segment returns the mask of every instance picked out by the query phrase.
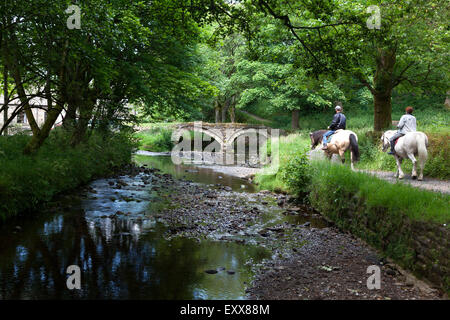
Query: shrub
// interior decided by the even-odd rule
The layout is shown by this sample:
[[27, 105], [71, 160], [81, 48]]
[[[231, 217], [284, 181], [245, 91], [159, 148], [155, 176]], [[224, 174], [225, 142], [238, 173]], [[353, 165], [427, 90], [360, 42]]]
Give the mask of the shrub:
[[305, 195], [308, 193], [311, 180], [311, 176], [308, 156], [307, 153], [308, 149], [304, 149], [303, 151], [293, 155], [288, 159], [280, 169], [278, 173], [281, 181], [285, 183], [289, 191], [297, 195]]
[[[260, 189], [265, 189], [278, 192], [291, 191], [286, 182], [290, 173], [286, 167], [289, 165], [296, 168], [298, 166], [297, 174], [300, 174], [302, 166], [301, 162], [306, 160], [305, 154], [307, 146], [309, 145], [309, 138], [304, 134], [291, 134], [291, 135], [279, 137], [277, 141], [270, 139], [264, 147], [263, 150], [267, 150], [273, 160], [269, 166], [262, 169], [262, 171], [256, 174], [255, 181], [258, 185]], [[295, 185], [294, 179], [290, 179], [292, 182], [292, 187], [296, 188]], [[299, 156], [300, 160], [297, 164], [295, 159]], [[272, 146], [273, 144], [275, 153], [272, 153]], [[276, 143], [278, 143], [278, 148], [274, 148]], [[298, 183], [296, 187], [301, 187]]]
[[140, 141], [140, 149], [148, 151], [159, 152], [163, 152], [172, 151], [173, 145], [171, 138], [172, 134], [172, 130], [168, 128], [162, 127], [153, 127], [153, 128], [140, 132], [135, 135]]
[[19, 135], [4, 137], [0, 137], [0, 220], [25, 211], [31, 211], [39, 204], [50, 200], [55, 194], [72, 189], [96, 177], [105, 175], [114, 171], [114, 169], [126, 163], [130, 163], [132, 151], [136, 145], [129, 134], [116, 134], [105, 136], [94, 132], [87, 141], [74, 148], [68, 146], [68, 137], [63, 130], [55, 130], [46, 141], [36, 155], [30, 156], [23, 155], [22, 151], [29, 140], [29, 136]]
[[427, 134], [429, 141], [429, 156], [426, 164], [425, 165], [424, 173], [426, 176], [437, 177], [443, 179], [450, 179], [450, 143], [449, 145], [450, 138], [450, 134], [428, 133]]

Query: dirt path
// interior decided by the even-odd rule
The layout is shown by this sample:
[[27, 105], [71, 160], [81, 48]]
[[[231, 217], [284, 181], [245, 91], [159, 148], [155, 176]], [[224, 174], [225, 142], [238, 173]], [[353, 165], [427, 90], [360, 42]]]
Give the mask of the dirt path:
[[262, 118], [256, 115], [255, 115], [243, 110], [238, 110], [238, 112], [240, 112], [257, 121], [259, 121], [263, 123], [264, 124], [272, 123], [272, 121], [267, 119]]
[[362, 170], [358, 170], [358, 171], [370, 174], [378, 177], [391, 183], [395, 183], [398, 181], [402, 183], [411, 185], [411, 186], [431, 191], [444, 193], [446, 194], [450, 194], [450, 181], [441, 180], [425, 177], [423, 181], [413, 180], [410, 174], [405, 173], [404, 179], [400, 180], [394, 177], [394, 172], [378, 171]]

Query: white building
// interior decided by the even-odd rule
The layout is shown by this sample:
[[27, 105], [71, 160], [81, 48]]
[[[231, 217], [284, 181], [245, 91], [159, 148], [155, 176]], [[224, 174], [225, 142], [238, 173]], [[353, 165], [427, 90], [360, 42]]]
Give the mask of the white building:
[[[42, 98], [38, 97], [34, 97], [29, 103], [32, 108], [32, 112], [37, 123], [41, 127], [44, 123], [47, 117], [47, 99]], [[15, 132], [30, 129], [29, 125], [28, 120], [24, 111], [20, 111], [14, 118], [10, 123], [8, 127], [12, 129], [11, 131]], [[20, 99], [16, 99], [11, 101], [8, 105], [8, 119], [12, 116], [16, 109], [21, 105]], [[57, 126], [61, 124], [64, 117], [65, 111], [63, 111], [58, 117], [56, 121], [54, 126]], [[0, 130], [4, 124], [4, 111], [0, 111]], [[0, 98], [1, 107], [3, 107], [4, 99], [3, 95], [1, 95]]]

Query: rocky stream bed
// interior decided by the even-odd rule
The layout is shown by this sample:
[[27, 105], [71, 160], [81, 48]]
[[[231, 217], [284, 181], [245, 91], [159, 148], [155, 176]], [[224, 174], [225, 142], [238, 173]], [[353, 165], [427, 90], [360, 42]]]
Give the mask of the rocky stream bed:
[[[234, 192], [231, 187], [218, 184], [206, 185], [180, 179], [175, 179], [169, 174], [160, 174], [158, 170], [141, 167], [140, 172], [135, 178], [143, 184], [151, 183], [161, 198], [161, 208], [155, 216], [162, 223], [168, 227], [164, 235], [166, 239], [185, 237], [201, 241], [205, 239], [254, 245], [265, 248], [270, 252], [270, 257], [252, 266], [255, 278], [246, 288], [247, 298], [256, 299], [441, 299], [442, 294], [395, 265], [387, 261], [373, 249], [350, 234], [342, 232], [323, 219], [318, 212], [287, 195], [273, 193], [266, 191], [251, 193]], [[376, 265], [381, 268], [381, 289], [369, 290], [366, 283], [368, 277], [367, 266]], [[204, 271], [213, 275], [220, 272], [234, 273], [234, 271], [219, 267]], [[246, 264], [254, 263], [251, 259]]]
[[[139, 166], [132, 165], [117, 171], [115, 176], [97, 180], [67, 195], [63, 195], [31, 218], [20, 218], [0, 227], [0, 271], [0, 299], [106, 299], [116, 298], [123, 299], [443, 299], [442, 294], [384, 259], [373, 249], [351, 235], [342, 232], [323, 219], [318, 212], [287, 195], [256, 190], [247, 180], [191, 166], [174, 166], [162, 157], [138, 158]], [[72, 264], [79, 264], [83, 273], [82, 290], [70, 292], [65, 286], [65, 268]], [[377, 265], [381, 270], [381, 290], [367, 290], [367, 267]]]

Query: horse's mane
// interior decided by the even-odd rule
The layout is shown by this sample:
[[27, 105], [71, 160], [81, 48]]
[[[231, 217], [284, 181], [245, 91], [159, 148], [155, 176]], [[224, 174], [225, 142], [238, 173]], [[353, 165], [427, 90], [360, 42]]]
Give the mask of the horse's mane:
[[328, 131], [326, 130], [317, 130], [319, 131], [311, 132], [310, 135], [311, 139], [313, 148], [318, 145], [318, 144], [322, 142], [323, 136], [324, 133]]

